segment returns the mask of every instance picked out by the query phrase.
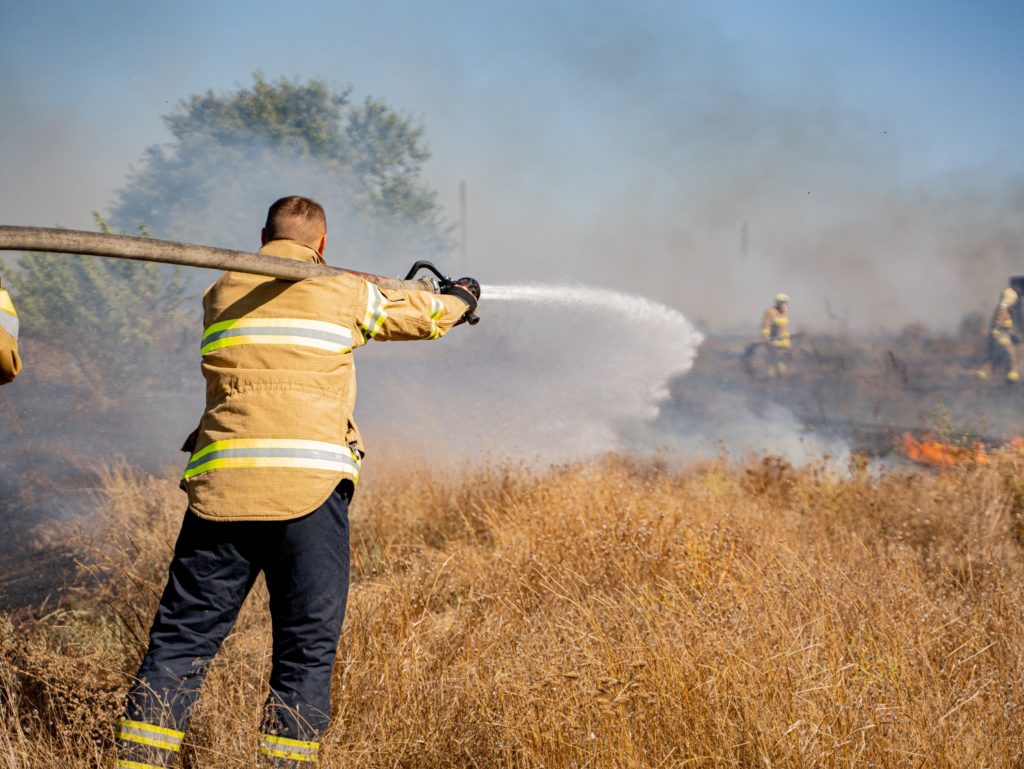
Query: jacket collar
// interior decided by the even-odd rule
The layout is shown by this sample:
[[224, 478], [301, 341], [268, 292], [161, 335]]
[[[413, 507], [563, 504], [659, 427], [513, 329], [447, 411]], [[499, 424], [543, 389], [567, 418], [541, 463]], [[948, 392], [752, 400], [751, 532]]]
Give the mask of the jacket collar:
[[300, 261], [321, 264], [327, 264], [322, 256], [314, 249], [304, 244], [293, 240], [283, 239], [269, 242], [260, 249], [259, 253]]

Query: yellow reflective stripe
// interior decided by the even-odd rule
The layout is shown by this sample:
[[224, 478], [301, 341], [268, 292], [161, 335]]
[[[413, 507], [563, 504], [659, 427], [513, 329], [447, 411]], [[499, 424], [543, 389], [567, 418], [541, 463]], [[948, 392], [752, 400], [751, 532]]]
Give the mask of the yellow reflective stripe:
[[250, 336], [246, 335], [222, 338], [201, 347], [201, 354], [205, 355], [218, 349], [239, 345], [250, 344], [286, 345], [311, 347], [331, 352], [343, 353], [348, 352], [352, 349], [352, 345], [344, 345], [328, 341], [299, 336], [269, 335]]
[[437, 297], [431, 297], [431, 330], [430, 339], [435, 339], [441, 337], [441, 330], [437, 323], [443, 313], [444, 305]]
[[0, 310], [16, 316], [17, 314], [12, 300], [8, 291], [0, 289]]
[[303, 753], [298, 753], [286, 750], [278, 749], [272, 749], [261, 745], [259, 749], [260, 754], [265, 755], [293, 760], [313, 763], [317, 762], [317, 756]]
[[134, 728], [168, 736], [180, 740], [184, 738], [185, 734], [183, 731], [176, 730], [144, 722], [140, 722], [122, 718], [115, 721], [115, 726], [125, 728]]
[[244, 318], [224, 320], [213, 324], [205, 329], [204, 338], [220, 331], [236, 328], [268, 327], [273, 328], [298, 328], [315, 330], [347, 336], [351, 335], [350, 330], [344, 326], [323, 321], [308, 319], [278, 318], [258, 318], [248, 317]]
[[225, 439], [208, 445], [191, 456], [183, 474], [185, 480], [212, 470], [247, 468], [294, 468], [317, 469], [349, 475], [358, 482], [361, 457], [351, 446], [308, 440], [286, 439]]
[[201, 353], [205, 355], [216, 350], [239, 345], [258, 344], [305, 346], [336, 353], [349, 352], [353, 346], [353, 332], [348, 328], [338, 324], [318, 320], [289, 318], [245, 318], [222, 320], [204, 329]]
[[387, 317], [386, 306], [387, 302], [385, 297], [376, 285], [365, 280], [368, 292], [367, 305], [367, 311], [361, 327], [364, 333], [364, 337], [368, 339], [376, 335]]
[[166, 769], [168, 767], [123, 759], [118, 759], [115, 767], [126, 769]]
[[350, 465], [345, 463], [303, 458], [277, 457], [236, 457], [230, 458], [217, 459], [201, 464], [186, 471], [183, 477], [187, 479], [206, 472], [219, 469], [272, 468], [294, 468], [317, 469], [342, 472], [358, 478], [358, 470]]
[[319, 441], [298, 439], [277, 439], [263, 438], [261, 439], [225, 439], [213, 442], [193, 454], [190, 461], [195, 461], [212, 452], [230, 449], [272, 448], [298, 449], [328, 451], [342, 453], [351, 452], [350, 446]]
[[267, 742], [283, 745], [319, 750], [319, 742], [303, 741], [290, 738], [267, 734], [260, 734], [260, 739]]
[[127, 732], [118, 731], [115, 735], [116, 739], [142, 744], [176, 752], [180, 751], [180, 742], [169, 742], [157, 739], [147, 737]]

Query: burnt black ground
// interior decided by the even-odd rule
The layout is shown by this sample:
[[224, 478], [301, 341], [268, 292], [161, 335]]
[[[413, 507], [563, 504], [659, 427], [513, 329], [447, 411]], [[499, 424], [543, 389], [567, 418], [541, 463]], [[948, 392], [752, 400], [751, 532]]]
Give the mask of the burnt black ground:
[[911, 331], [896, 335], [864, 337], [803, 336], [795, 340], [787, 376], [769, 377], [762, 350], [755, 352], [753, 364], [743, 365], [743, 355], [752, 342], [749, 337], [709, 337], [703, 344], [693, 369], [670, 384], [670, 398], [663, 406], [659, 421], [674, 431], [728, 432], [740, 424], [748, 431], [785, 428], [820, 441], [844, 444], [850, 450], [877, 457], [891, 454], [905, 431], [918, 437], [931, 433], [948, 442], [997, 444], [1024, 433], [1024, 386], [1007, 384], [997, 376], [983, 382], [974, 373], [983, 363], [983, 347], [973, 335], [928, 335]]

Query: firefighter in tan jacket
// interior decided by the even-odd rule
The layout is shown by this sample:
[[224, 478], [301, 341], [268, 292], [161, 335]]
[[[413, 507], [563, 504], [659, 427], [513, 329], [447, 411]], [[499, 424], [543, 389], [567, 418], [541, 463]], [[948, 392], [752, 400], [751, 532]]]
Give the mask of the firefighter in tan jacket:
[[0, 384], [6, 384], [14, 380], [21, 370], [21, 362], [18, 343], [19, 325], [19, 319], [9, 292], [2, 288], [2, 281], [0, 281]]
[[789, 327], [789, 316], [788, 312], [789, 296], [783, 292], [776, 295], [774, 305], [767, 309], [762, 320], [762, 339], [768, 347], [770, 363], [768, 369], [769, 376], [781, 376], [787, 374], [792, 342]]
[[[190, 455], [182, 479], [189, 503], [151, 633], [149, 647], [116, 728], [119, 767], [172, 767], [209, 660], [214, 656], [259, 572], [265, 573], [274, 635], [270, 684], [258, 750], [264, 765], [289, 767], [317, 762], [319, 737], [329, 721], [332, 669], [348, 593], [348, 504], [359, 475], [363, 449], [352, 415], [356, 393], [353, 351], [373, 340], [438, 339], [475, 308], [477, 296], [460, 286], [451, 287], [451, 294], [384, 290], [354, 274], [290, 282], [228, 272], [205, 293], [201, 351], [207, 405], [198, 428], [186, 445]], [[322, 208], [308, 198], [292, 197], [276, 201], [268, 213], [261, 253], [322, 264], [327, 230]]]
[[[1012, 313], [1012, 309], [1019, 299], [1015, 289], [1005, 287], [991, 319], [987, 341], [987, 353], [988, 363], [993, 373], [1005, 372], [1005, 381], [1012, 384], [1020, 380], [1017, 362], [1017, 355], [1015, 347], [1017, 340]], [[975, 373], [980, 379], [987, 379], [989, 375], [985, 368], [980, 368]]]

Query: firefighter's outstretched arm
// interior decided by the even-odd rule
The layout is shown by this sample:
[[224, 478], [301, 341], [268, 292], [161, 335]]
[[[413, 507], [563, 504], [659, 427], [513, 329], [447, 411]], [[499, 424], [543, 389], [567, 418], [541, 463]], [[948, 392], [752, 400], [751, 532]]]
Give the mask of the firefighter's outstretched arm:
[[12, 382], [21, 370], [21, 362], [18, 345], [19, 321], [13, 302], [8, 292], [0, 286], [0, 385]]
[[364, 340], [395, 341], [439, 338], [476, 309], [477, 297], [473, 292], [471, 285], [465, 285], [460, 281], [447, 286], [442, 293], [438, 294], [427, 291], [382, 289], [369, 282], [363, 282], [366, 298], [366, 314], [360, 328]]
[[762, 325], [762, 338], [766, 340], [770, 339], [772, 332], [772, 328], [773, 314], [771, 308], [764, 313]]

